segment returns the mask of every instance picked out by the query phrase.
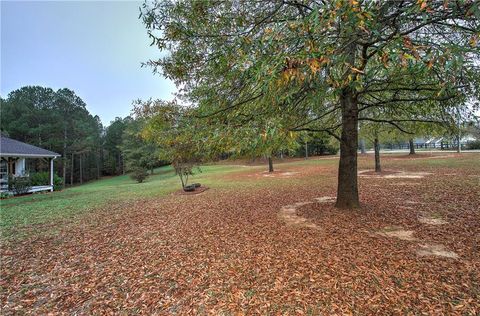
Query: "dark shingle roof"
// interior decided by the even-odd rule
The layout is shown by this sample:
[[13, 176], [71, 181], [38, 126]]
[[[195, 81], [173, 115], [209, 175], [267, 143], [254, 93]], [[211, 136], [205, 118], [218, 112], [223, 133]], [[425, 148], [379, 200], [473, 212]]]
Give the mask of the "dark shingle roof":
[[1, 134], [0, 139], [0, 156], [26, 156], [47, 157], [60, 156], [59, 154], [48, 150], [25, 143], [9, 138]]

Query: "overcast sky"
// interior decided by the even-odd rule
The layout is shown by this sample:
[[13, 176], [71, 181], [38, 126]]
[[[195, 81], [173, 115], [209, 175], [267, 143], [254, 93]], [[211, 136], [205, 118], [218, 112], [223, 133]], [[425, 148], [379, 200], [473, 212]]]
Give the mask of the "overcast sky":
[[138, 18], [141, 1], [57, 1], [47, 2], [5, 1], [1, 0], [1, 69], [0, 92], [2, 97], [6, 97], [8, 93], [25, 85], [39, 85], [55, 89], [66, 88], [74, 90], [86, 103], [89, 111], [94, 115], [99, 115], [103, 123], [108, 125], [111, 120], [118, 116], [124, 117], [130, 113], [132, 100], [139, 98], [146, 99], [150, 97], [166, 99], [172, 99], [175, 86], [170, 81], [152, 73], [151, 68], [141, 68], [141, 62], [160, 57], [160, 52], [155, 48], [151, 47], [144, 26]]

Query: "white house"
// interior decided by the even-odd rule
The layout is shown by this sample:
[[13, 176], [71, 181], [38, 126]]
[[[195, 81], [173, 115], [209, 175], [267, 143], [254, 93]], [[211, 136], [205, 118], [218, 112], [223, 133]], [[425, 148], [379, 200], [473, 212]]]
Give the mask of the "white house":
[[53, 191], [53, 167], [54, 159], [60, 156], [59, 154], [48, 150], [25, 143], [0, 135], [0, 191], [4, 192], [9, 190], [8, 182], [10, 177], [28, 176], [28, 171], [26, 168], [26, 159], [48, 159], [50, 166], [50, 181], [49, 185], [31, 187], [28, 192], [49, 191]]

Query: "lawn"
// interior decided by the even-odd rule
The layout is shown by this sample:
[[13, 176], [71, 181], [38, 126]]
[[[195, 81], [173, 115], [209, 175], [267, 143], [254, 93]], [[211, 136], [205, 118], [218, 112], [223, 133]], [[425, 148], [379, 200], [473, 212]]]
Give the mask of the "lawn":
[[326, 314], [433, 315], [449, 314], [476, 315], [480, 312], [480, 209], [480, 154], [420, 154], [413, 157], [398, 154], [382, 157], [384, 171], [381, 175], [372, 174], [373, 156], [362, 156], [359, 162], [359, 179], [362, 207], [358, 210], [338, 210], [333, 207], [336, 188], [337, 158], [327, 158], [291, 161], [277, 164], [274, 174], [265, 173], [266, 166], [233, 164], [206, 165], [194, 179], [211, 188], [198, 195], [175, 195], [180, 183], [169, 167], [161, 168], [146, 183], [138, 184], [125, 176], [101, 180], [60, 192], [8, 199], [1, 202], [2, 247], [1, 294], [2, 314], [121, 314], [125, 315], [146, 314], [284, 315], [299, 314], [322, 315]]
[[[25, 234], [41, 234], [56, 233], [57, 225], [51, 225], [52, 222], [62, 221], [64, 223], [74, 221], [85, 214], [104, 207], [118, 204], [127, 201], [154, 198], [166, 195], [179, 189], [179, 180], [170, 166], [155, 169], [153, 174], [144, 183], [138, 184], [127, 175], [108, 178], [64, 190], [60, 192], [23, 196], [0, 201], [1, 207], [1, 227], [3, 238], [23, 238]], [[205, 181], [214, 184], [215, 180], [214, 176], [219, 173], [226, 173], [235, 171], [238, 166], [204, 166], [200, 170], [196, 170], [196, 174], [192, 180], [197, 181]]]

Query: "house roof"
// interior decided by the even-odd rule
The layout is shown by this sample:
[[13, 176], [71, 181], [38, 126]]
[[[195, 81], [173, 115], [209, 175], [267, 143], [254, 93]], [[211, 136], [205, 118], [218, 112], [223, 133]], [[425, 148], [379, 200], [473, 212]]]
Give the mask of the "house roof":
[[51, 151], [35, 146], [22, 142], [9, 138], [3, 135], [0, 135], [0, 156], [5, 157], [18, 157], [16, 156], [25, 157], [56, 157], [61, 155]]

